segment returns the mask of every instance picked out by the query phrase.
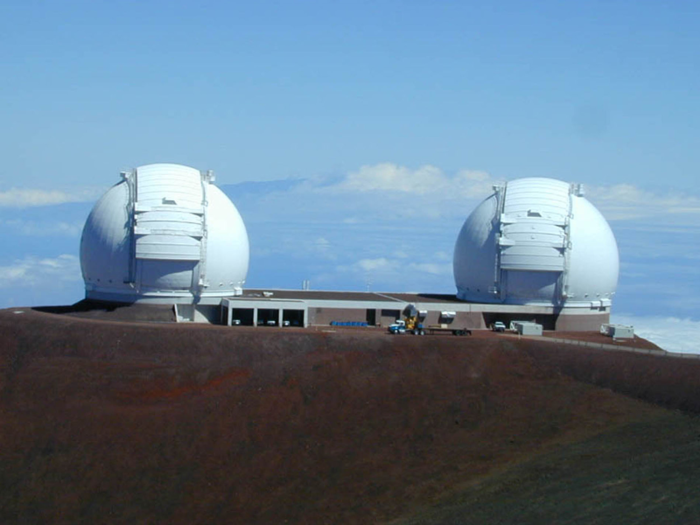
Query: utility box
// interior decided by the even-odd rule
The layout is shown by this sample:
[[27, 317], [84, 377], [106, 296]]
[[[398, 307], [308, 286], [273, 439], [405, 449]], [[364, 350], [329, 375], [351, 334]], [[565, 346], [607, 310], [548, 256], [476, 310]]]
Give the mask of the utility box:
[[543, 325], [532, 322], [524, 321], [514, 321], [511, 323], [511, 327], [517, 334], [522, 335], [541, 336], [543, 333]]
[[601, 333], [610, 337], [614, 339], [630, 339], [634, 338], [634, 327], [630, 325], [605, 324], [601, 326]]

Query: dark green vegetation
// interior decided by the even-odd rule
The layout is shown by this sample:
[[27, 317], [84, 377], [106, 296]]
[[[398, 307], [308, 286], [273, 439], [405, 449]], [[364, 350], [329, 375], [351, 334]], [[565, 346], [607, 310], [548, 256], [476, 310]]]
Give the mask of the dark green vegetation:
[[[693, 407], [696, 363], [665, 358], [562, 348], [480, 333], [466, 339], [451, 336], [399, 337], [368, 329], [330, 333], [290, 329], [267, 329], [108, 322], [34, 312], [0, 311], [0, 523], [244, 523], [690, 523], [700, 520], [694, 489], [700, 484], [700, 423], [695, 417], [614, 392], [611, 387], [671, 406]], [[605, 373], [594, 373], [599, 360]]]

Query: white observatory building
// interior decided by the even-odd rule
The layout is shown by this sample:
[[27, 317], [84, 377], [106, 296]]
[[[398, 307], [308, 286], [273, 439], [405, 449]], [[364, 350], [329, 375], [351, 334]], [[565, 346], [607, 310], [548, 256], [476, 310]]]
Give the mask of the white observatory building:
[[241, 295], [249, 267], [249, 243], [245, 225], [235, 206], [225, 194], [213, 184], [213, 174], [177, 164], [150, 164], [121, 174], [123, 179], [108, 190], [94, 206], [83, 229], [80, 248], [80, 258], [87, 299], [109, 302], [126, 303], [136, 302], [189, 305], [219, 305], [222, 298]]
[[478, 303], [553, 307], [563, 314], [609, 313], [612, 299], [616, 291], [619, 269], [619, 253], [613, 233], [603, 216], [583, 195], [582, 186], [546, 178], [524, 178], [493, 187], [495, 191], [474, 210], [463, 225], [455, 245], [453, 267], [458, 299]]
[[429, 331], [437, 329], [463, 333], [467, 329], [487, 329], [498, 321], [509, 326], [542, 330], [599, 332], [602, 324], [609, 323], [612, 300], [616, 290], [619, 270], [618, 248], [610, 227], [598, 210], [585, 198], [581, 186], [547, 178], [525, 178], [494, 187], [494, 193], [483, 201], [466, 220], [456, 240], [453, 263], [456, 294], [344, 292], [301, 290], [247, 290], [243, 296], [224, 299], [222, 305], [227, 324], [261, 326], [295, 325], [304, 326], [386, 326], [408, 315], [415, 316]]
[[600, 331], [601, 325], [609, 323], [611, 304], [617, 287], [619, 260], [617, 244], [607, 221], [585, 197], [581, 186], [547, 178], [525, 178], [502, 184], [469, 215], [456, 240], [453, 263], [456, 294], [352, 292], [243, 288], [249, 267], [249, 245], [247, 231], [235, 206], [213, 183], [213, 174], [177, 164], [150, 164], [122, 174], [122, 180], [107, 191], [93, 208], [82, 232], [80, 255], [87, 300], [124, 304], [137, 303], [131, 312], [160, 309], [140, 304], [172, 305], [176, 319], [254, 327], [359, 326], [387, 326], [407, 315], [416, 316], [428, 330], [447, 330], [459, 335], [474, 329], [487, 329], [498, 322], [515, 326], [561, 331]]

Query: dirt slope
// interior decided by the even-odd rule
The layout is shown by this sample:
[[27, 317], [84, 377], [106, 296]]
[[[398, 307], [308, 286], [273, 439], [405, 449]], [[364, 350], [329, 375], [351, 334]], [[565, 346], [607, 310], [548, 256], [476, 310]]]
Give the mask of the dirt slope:
[[697, 497], [700, 463], [699, 425], [696, 419], [674, 414], [664, 417], [622, 426], [582, 441], [554, 448], [505, 470], [499, 470], [470, 486], [457, 488], [437, 502], [396, 521], [394, 525], [465, 525], [491, 523], [526, 524], [537, 525], [545, 523], [588, 524], [700, 524], [700, 508]]
[[[613, 457], [625, 456], [611, 446], [652, 427], [663, 436], [663, 428], [696, 425], [695, 420], [574, 379], [562, 373], [562, 363], [549, 363], [517, 341], [480, 334], [469, 338], [439, 337], [394, 337], [372, 330], [329, 333], [309, 331], [104, 322], [29, 311], [20, 314], [0, 310], [0, 523], [373, 523], [417, 519], [419, 523], [459, 523], [461, 513], [476, 513], [479, 502], [487, 502], [480, 516], [490, 522], [501, 511], [487, 504], [500, 501], [496, 486], [508, 486], [519, 499], [522, 479], [539, 484], [537, 461], [565, 461], [572, 471], [597, 462], [585, 451], [599, 443]], [[559, 486], [566, 486], [568, 477], [558, 469]], [[679, 517], [697, 511], [691, 504]]]

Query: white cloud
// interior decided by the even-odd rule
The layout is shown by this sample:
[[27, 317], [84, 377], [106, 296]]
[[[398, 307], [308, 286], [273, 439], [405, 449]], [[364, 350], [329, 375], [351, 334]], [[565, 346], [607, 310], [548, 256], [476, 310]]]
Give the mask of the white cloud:
[[337, 183], [320, 187], [323, 192], [343, 193], [352, 192], [362, 193], [373, 192], [381, 192], [390, 194], [433, 195], [439, 195], [445, 199], [451, 199], [455, 197], [482, 198], [486, 197], [491, 190], [494, 181], [488, 173], [479, 171], [462, 170], [452, 176], [446, 174], [440, 169], [434, 166], [426, 165], [413, 169], [391, 163], [382, 163], [374, 165], [363, 166], [358, 170], [350, 173]]
[[420, 272], [435, 275], [451, 275], [453, 272], [453, 268], [452, 264], [424, 263], [410, 263], [410, 269]]
[[12, 188], [5, 191], [0, 191], [0, 207], [21, 208], [46, 206], [78, 202], [87, 202], [95, 200], [104, 190], [92, 188], [79, 190], [71, 193], [59, 190], [52, 190], [17, 188]]
[[383, 258], [377, 258], [373, 259], [363, 259], [355, 263], [355, 268], [365, 272], [380, 272], [393, 271], [398, 268], [398, 262]]
[[[465, 219], [478, 202], [492, 193], [494, 184], [503, 183], [486, 172], [464, 169], [450, 175], [436, 166], [428, 165], [412, 168], [387, 162], [373, 165], [365, 165], [334, 180], [322, 179], [308, 179], [302, 184], [294, 186], [289, 190], [301, 197], [318, 204], [314, 207], [326, 213], [342, 209], [346, 211], [353, 208], [368, 209], [368, 214], [357, 213], [345, 214], [343, 220], [348, 224], [369, 220], [371, 216], [387, 216], [391, 214], [411, 220], [430, 219], [459, 216]], [[681, 224], [695, 224], [700, 213], [700, 196], [673, 190], [652, 191], [630, 184], [616, 184], [605, 186], [586, 186], [586, 195], [610, 221], [627, 221], [632, 223], [641, 219], [653, 219], [648, 226], [677, 227]]]
[[24, 286], [31, 287], [43, 285], [49, 287], [58, 282], [72, 282], [81, 280], [80, 266], [78, 257], [66, 253], [55, 258], [37, 258], [29, 256], [17, 261], [10, 265], [0, 267], [0, 288], [19, 287]]
[[371, 166], [363, 166], [357, 171], [349, 173], [344, 180], [331, 189], [335, 190], [363, 192], [380, 191], [391, 191], [423, 194], [442, 181], [443, 177], [439, 169], [432, 166], [424, 166], [416, 170], [388, 163]]
[[[305, 184], [294, 187], [293, 191], [303, 192], [307, 194], [322, 193], [326, 200], [331, 193], [341, 195], [346, 206], [351, 203], [362, 205], [367, 195], [376, 195], [381, 198], [382, 209], [385, 213], [392, 212], [408, 218], [437, 218], [459, 214], [465, 217], [480, 201], [492, 193], [494, 184], [504, 182], [493, 178], [488, 172], [464, 169], [452, 174], [447, 174], [437, 167], [430, 165], [421, 166], [415, 169], [392, 163], [382, 163], [374, 165], [365, 165], [335, 181], [308, 179]], [[677, 191], [650, 191], [631, 184], [618, 184], [606, 186], [586, 186], [586, 195], [610, 221], [632, 221], [647, 218], [666, 217], [666, 226], [694, 222], [700, 214], [700, 197]], [[356, 222], [358, 216], [354, 214], [347, 223]], [[377, 201], [369, 200], [367, 204], [377, 205]]]
[[[421, 289], [425, 286], [424, 292], [429, 289], [428, 281], [436, 282], [451, 281], [452, 271], [452, 263], [438, 262], [431, 261], [432, 257], [430, 253], [424, 253], [420, 255], [421, 259], [417, 260], [418, 254], [410, 255], [398, 252], [393, 255], [397, 258], [380, 257], [376, 258], [364, 258], [348, 265], [340, 265], [335, 268], [335, 280], [341, 282], [344, 276], [364, 279], [372, 282], [384, 290], [407, 291], [407, 287], [414, 289]], [[330, 279], [332, 274], [326, 273], [326, 277]], [[440, 290], [444, 291], [441, 285]], [[452, 287], [448, 284], [448, 288]]]
[[696, 321], [689, 318], [684, 319], [673, 317], [647, 316], [637, 316], [626, 314], [613, 314], [611, 321], [618, 324], [631, 325], [635, 327], [635, 334], [651, 341], [667, 351], [677, 353], [700, 354], [700, 321]]
[[324, 274], [325, 281], [338, 283], [332, 286], [337, 288], [348, 282], [360, 282], [373, 283], [381, 288], [392, 289], [397, 285], [395, 284], [405, 278], [405, 272], [401, 271], [406, 267], [405, 261], [383, 257], [377, 258], [362, 258], [350, 264], [339, 265], [334, 268], [329, 268]]
[[334, 251], [335, 245], [324, 237], [320, 236], [315, 238], [304, 241], [302, 245], [308, 253], [318, 257], [322, 257], [329, 260], [336, 260], [336, 255]]
[[700, 213], [700, 199], [696, 196], [673, 191], [662, 193], [645, 190], [630, 184], [619, 184], [609, 186], [587, 187], [587, 197], [598, 207], [608, 220], [631, 220], [655, 217], [662, 215], [674, 216], [683, 215], [692, 215], [694, 221]]
[[[336, 213], [345, 224], [355, 224], [393, 215], [408, 220], [423, 220], [459, 217], [464, 220], [480, 201], [492, 193], [494, 184], [503, 183], [487, 172], [464, 169], [450, 174], [435, 166], [427, 165], [414, 168], [388, 162], [365, 166], [335, 178], [309, 178], [303, 182], [267, 196], [271, 208], [287, 199], [297, 212], [301, 202], [305, 208], [326, 217]], [[631, 184], [617, 184], [605, 186], [586, 186], [586, 195], [609, 221], [625, 221], [632, 222], [651, 218], [649, 226], [663, 224], [667, 227], [695, 223], [700, 215], [700, 196], [674, 191], [650, 191]]]
[[64, 221], [44, 222], [28, 221], [17, 219], [4, 221], [0, 220], [0, 226], [14, 229], [24, 235], [33, 236], [51, 236], [55, 235], [60, 236], [75, 237], [79, 237], [82, 231], [83, 226], [83, 222], [68, 222]]

